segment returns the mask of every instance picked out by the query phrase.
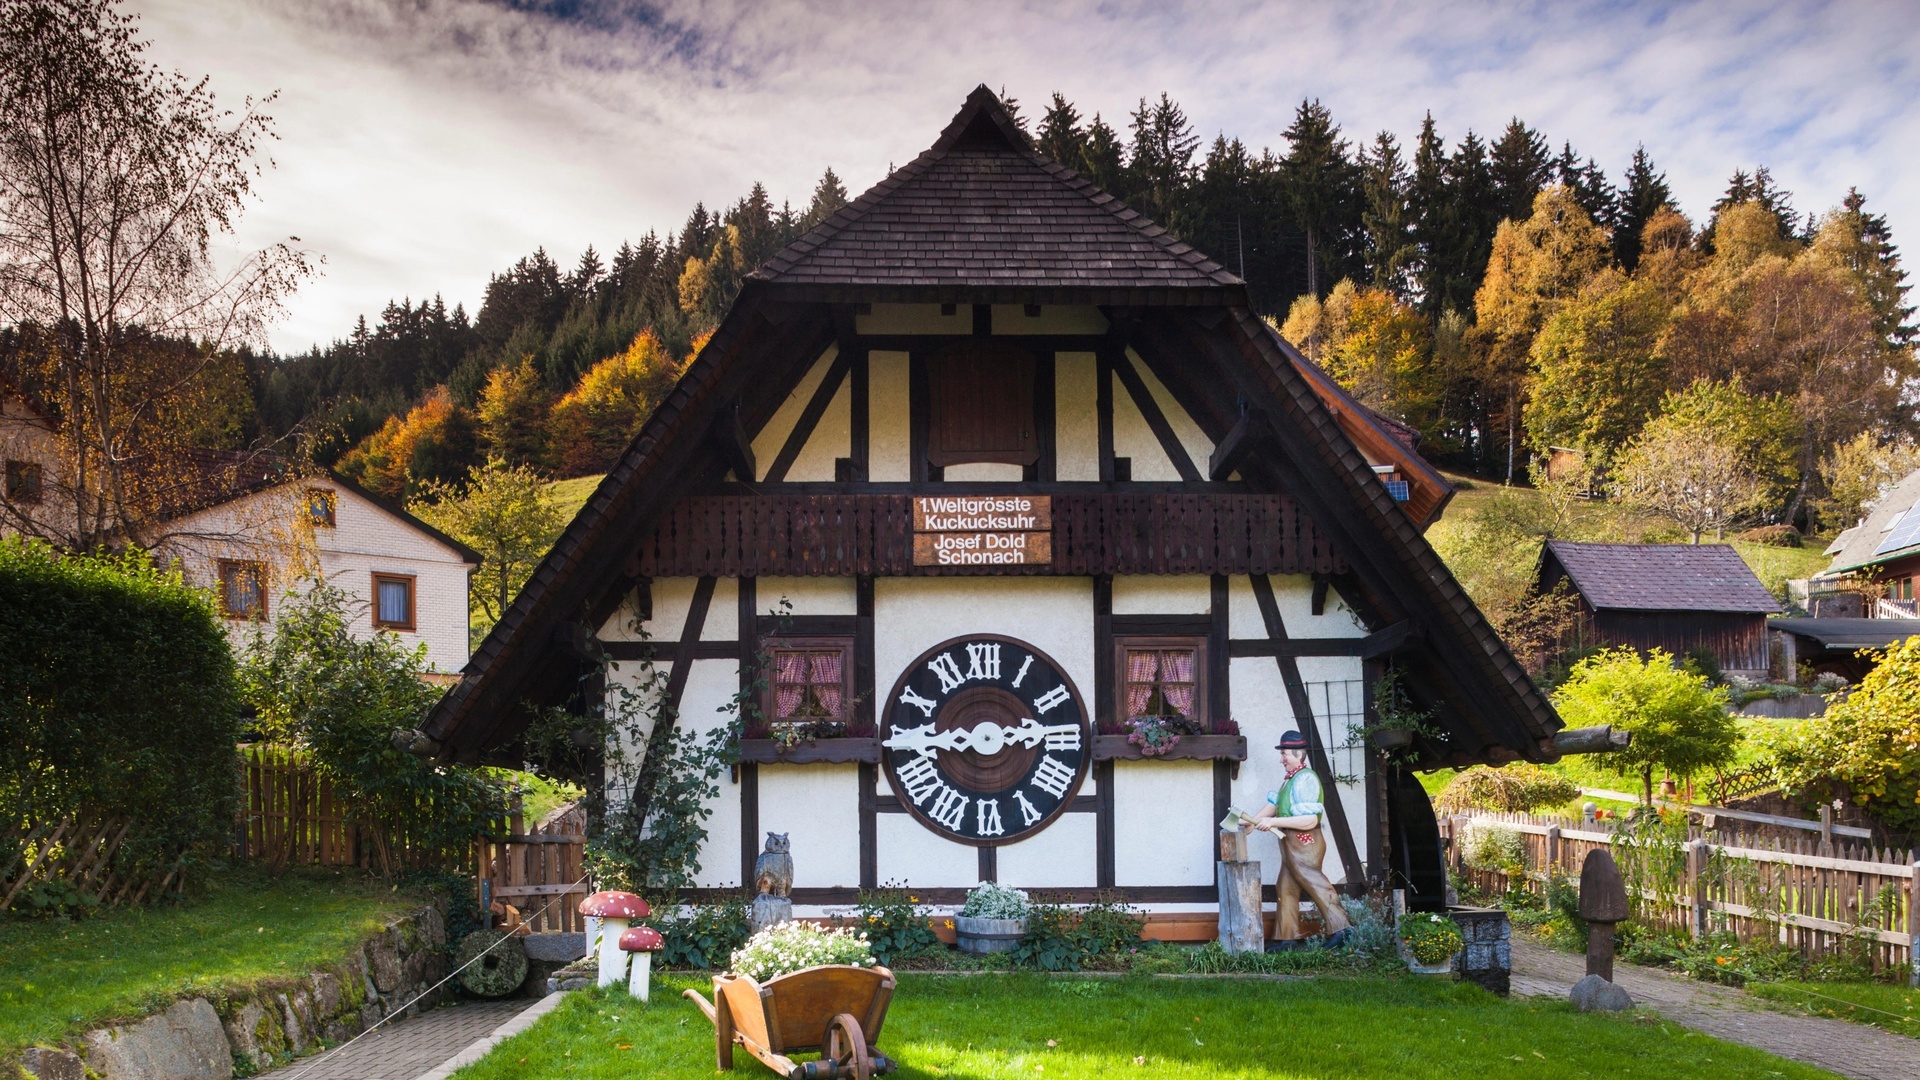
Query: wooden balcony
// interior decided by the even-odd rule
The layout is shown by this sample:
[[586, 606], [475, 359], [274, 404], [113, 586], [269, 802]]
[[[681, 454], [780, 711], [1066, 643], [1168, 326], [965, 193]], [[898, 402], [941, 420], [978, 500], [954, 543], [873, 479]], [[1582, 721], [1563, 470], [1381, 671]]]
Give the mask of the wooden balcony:
[[906, 495], [730, 495], [683, 498], [638, 548], [639, 571], [649, 576], [870, 576], [1028, 574], [1085, 576], [1103, 574], [1290, 574], [1343, 572], [1347, 564], [1291, 498], [1282, 495], [1156, 494], [1053, 495], [1052, 560], [1050, 565], [940, 567], [914, 566], [912, 498]]

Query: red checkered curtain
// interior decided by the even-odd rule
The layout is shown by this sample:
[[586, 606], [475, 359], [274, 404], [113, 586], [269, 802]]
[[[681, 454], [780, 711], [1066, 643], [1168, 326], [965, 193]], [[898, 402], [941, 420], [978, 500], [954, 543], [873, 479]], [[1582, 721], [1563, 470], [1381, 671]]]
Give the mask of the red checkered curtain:
[[1195, 654], [1190, 651], [1166, 651], [1158, 654], [1160, 659], [1160, 675], [1162, 695], [1168, 706], [1183, 716], [1189, 717], [1193, 716]]
[[837, 717], [842, 716], [843, 676], [843, 654], [837, 651], [810, 653], [812, 670], [808, 681], [812, 687], [818, 702], [828, 716]]
[[1143, 715], [1151, 696], [1158, 669], [1158, 658], [1155, 652], [1148, 650], [1127, 652], [1126, 688], [1127, 692], [1126, 715], [1130, 717]]
[[791, 717], [798, 713], [804, 700], [807, 687], [807, 666], [808, 654], [797, 651], [781, 651], [775, 653], [776, 678], [775, 683], [775, 693], [776, 719]]

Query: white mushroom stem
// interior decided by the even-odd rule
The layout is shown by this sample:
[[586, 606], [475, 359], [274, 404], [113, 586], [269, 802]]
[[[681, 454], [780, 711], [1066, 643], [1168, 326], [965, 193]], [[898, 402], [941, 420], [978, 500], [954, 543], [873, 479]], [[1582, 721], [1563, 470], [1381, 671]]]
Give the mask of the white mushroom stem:
[[628, 953], [619, 946], [620, 938], [630, 923], [630, 919], [607, 916], [602, 919], [599, 946], [598, 986], [605, 987], [617, 984], [625, 979], [627, 974]]
[[629, 993], [642, 1002], [647, 1002], [649, 997], [651, 951], [641, 951], [631, 954], [631, 971], [629, 983]]

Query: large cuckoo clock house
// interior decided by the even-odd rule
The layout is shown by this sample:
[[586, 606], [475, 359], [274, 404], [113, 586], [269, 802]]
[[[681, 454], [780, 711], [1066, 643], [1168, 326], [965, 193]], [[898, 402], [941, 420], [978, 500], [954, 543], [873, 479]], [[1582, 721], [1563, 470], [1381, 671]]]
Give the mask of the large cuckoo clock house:
[[[1219, 823], [1230, 806], [1259, 807], [1284, 779], [1277, 743], [1297, 730], [1325, 787], [1326, 875], [1344, 891], [1404, 887], [1422, 907], [1442, 904], [1444, 881], [1434, 817], [1414, 769], [1555, 758], [1560, 720], [1422, 536], [1451, 493], [1399, 426], [1354, 402], [1251, 311], [1243, 280], [1035, 149], [983, 86], [928, 149], [751, 274], [715, 334], [555, 546], [414, 741], [441, 760], [518, 763], [533, 709], [593, 704], [579, 689], [652, 678], [683, 729], [702, 733], [733, 723], [737, 697], [751, 700], [737, 767], [719, 783], [700, 860], [701, 891], [749, 887], [764, 832], [788, 834], [800, 913], [851, 903], [859, 889], [905, 882], [924, 903], [955, 902], [982, 880], [1085, 899], [1112, 894], [1167, 920], [1214, 910]], [[1377, 748], [1382, 678], [1390, 674], [1402, 707], [1428, 715], [1405, 747]], [[1265, 832], [1251, 837], [1271, 902], [1280, 850]]]

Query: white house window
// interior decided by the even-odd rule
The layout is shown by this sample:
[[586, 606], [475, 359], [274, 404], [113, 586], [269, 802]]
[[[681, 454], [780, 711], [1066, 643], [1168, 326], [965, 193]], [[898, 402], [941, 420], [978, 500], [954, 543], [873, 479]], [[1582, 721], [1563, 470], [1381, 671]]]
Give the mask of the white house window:
[[1206, 641], [1202, 638], [1116, 638], [1121, 695], [1125, 720], [1152, 719], [1192, 726], [1202, 731], [1207, 721], [1204, 682]]
[[321, 488], [311, 488], [306, 491], [307, 506], [310, 523], [315, 527], [333, 528], [336, 524], [336, 496], [333, 490]]
[[221, 601], [224, 614], [229, 618], [263, 620], [267, 615], [266, 586], [266, 569], [264, 563], [242, 560], [221, 560], [218, 565]]
[[774, 672], [770, 718], [777, 722], [832, 720], [845, 719], [847, 714], [847, 678], [850, 673], [848, 658], [851, 644], [833, 640], [786, 643], [772, 649]]
[[411, 576], [374, 573], [373, 577], [374, 597], [374, 624], [376, 628], [409, 631], [415, 629], [415, 578]]

